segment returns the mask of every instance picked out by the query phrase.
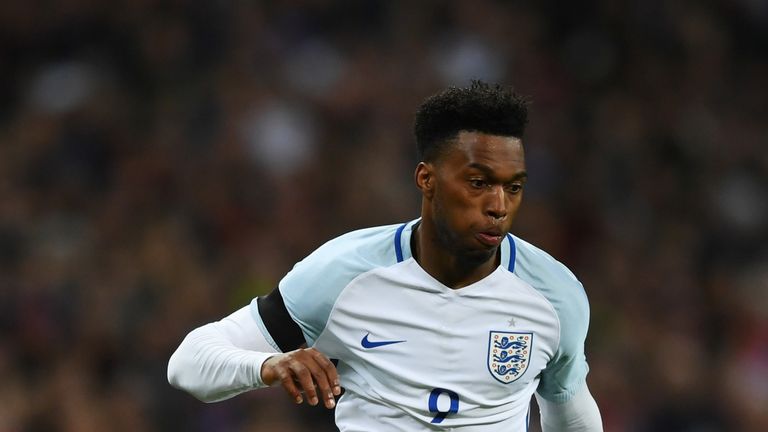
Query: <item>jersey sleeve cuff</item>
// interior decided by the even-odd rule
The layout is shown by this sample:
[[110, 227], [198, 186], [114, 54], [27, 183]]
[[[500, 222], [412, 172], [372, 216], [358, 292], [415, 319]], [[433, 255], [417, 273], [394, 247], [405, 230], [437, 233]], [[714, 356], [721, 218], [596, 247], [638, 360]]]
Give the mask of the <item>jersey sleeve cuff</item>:
[[269, 387], [264, 382], [261, 375], [261, 372], [264, 362], [278, 353], [249, 352], [248, 361], [252, 368], [251, 373], [252, 377], [251, 381], [254, 383], [254, 389]]

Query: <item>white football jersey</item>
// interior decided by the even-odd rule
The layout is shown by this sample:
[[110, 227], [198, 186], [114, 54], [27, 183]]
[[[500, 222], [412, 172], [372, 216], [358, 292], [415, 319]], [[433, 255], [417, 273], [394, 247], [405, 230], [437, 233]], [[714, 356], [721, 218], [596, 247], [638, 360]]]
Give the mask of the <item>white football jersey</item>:
[[273, 336], [281, 327], [298, 325], [307, 344], [338, 361], [337, 367], [344, 392], [336, 409], [336, 423], [341, 431], [383, 431], [448, 430], [473, 431], [527, 431], [530, 400], [535, 391], [550, 401], [565, 402], [583, 385], [588, 369], [583, 351], [589, 318], [588, 302], [581, 284], [567, 268], [536, 247], [508, 234], [501, 246], [501, 265], [483, 280], [459, 289], [448, 288], [423, 270], [411, 255], [410, 240], [415, 221], [403, 224], [352, 231], [325, 244], [295, 266], [279, 283], [279, 292], [292, 322], [278, 325], [261, 317], [256, 299], [250, 309], [269, 341], [281, 352], [296, 347], [281, 347]]

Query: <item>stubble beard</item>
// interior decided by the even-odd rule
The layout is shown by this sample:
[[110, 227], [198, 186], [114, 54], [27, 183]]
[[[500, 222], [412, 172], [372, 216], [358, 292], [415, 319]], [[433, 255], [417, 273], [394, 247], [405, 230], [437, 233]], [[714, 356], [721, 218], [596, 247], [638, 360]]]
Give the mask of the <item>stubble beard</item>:
[[461, 239], [458, 234], [448, 226], [448, 222], [439, 198], [435, 203], [433, 214], [433, 221], [436, 233], [436, 240], [441, 247], [455, 257], [458, 263], [463, 266], [472, 267], [478, 266], [485, 263], [497, 254], [498, 247], [490, 249], [473, 249], [462, 244]]

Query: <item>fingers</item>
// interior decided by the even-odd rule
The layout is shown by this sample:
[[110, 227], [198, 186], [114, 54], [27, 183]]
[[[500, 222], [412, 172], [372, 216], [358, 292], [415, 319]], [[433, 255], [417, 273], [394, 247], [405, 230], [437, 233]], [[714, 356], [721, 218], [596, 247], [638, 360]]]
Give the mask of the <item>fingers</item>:
[[309, 404], [313, 406], [317, 405], [319, 401], [318, 394], [316, 390], [316, 383], [320, 388], [324, 384], [322, 377], [317, 376], [319, 367], [314, 363], [314, 359], [311, 360], [306, 362], [294, 361], [290, 363], [290, 367], [296, 380], [299, 384], [304, 393]]
[[305, 398], [310, 405], [317, 405], [322, 398], [324, 406], [330, 409], [335, 407], [334, 395], [339, 395], [341, 391], [338, 374], [334, 365], [326, 356], [311, 347], [310, 349], [301, 349], [271, 358], [264, 364], [263, 375], [275, 376], [285, 390], [296, 403], [302, 403]]
[[285, 368], [276, 368], [276, 374], [282, 386], [289, 395], [294, 401], [295, 403], [299, 404], [303, 402], [303, 399], [300, 391], [296, 385], [292, 376], [289, 369]]
[[341, 394], [341, 389], [337, 370], [334, 364], [323, 354], [316, 350], [312, 349], [311, 353], [315, 358], [317, 365], [322, 369], [317, 372], [328, 384], [328, 388], [321, 387], [324, 391], [327, 399], [333, 400], [333, 396], [337, 396]]

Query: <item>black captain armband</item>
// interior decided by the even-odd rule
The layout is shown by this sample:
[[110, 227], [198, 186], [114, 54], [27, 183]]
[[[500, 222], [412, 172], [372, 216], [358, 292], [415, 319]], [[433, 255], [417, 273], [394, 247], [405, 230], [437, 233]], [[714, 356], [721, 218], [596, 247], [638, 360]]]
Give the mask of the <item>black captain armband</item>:
[[264, 324], [270, 335], [282, 352], [288, 352], [299, 348], [306, 344], [306, 342], [300, 327], [291, 317], [286, 307], [279, 289], [276, 288], [266, 296], [258, 297], [257, 300], [258, 312]]

